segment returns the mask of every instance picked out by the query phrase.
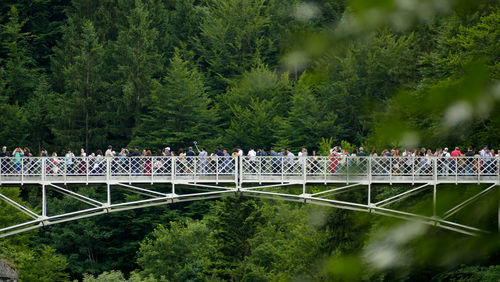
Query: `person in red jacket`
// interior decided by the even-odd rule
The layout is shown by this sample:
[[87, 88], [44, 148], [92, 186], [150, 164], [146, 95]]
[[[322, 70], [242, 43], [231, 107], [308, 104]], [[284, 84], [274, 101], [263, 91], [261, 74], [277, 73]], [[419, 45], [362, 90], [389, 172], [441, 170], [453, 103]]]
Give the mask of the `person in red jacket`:
[[462, 156], [462, 154], [460, 150], [459, 151], [459, 147], [455, 147], [455, 149], [453, 152], [452, 150], [451, 157], [458, 157]]
[[460, 159], [456, 158], [462, 156], [462, 154], [458, 147], [455, 147], [455, 150], [450, 153], [451, 157], [454, 158], [451, 162], [451, 168], [450, 166], [451, 171], [450, 172], [454, 173], [458, 171], [461, 171], [463, 166], [464, 166], [463, 161], [464, 160]]

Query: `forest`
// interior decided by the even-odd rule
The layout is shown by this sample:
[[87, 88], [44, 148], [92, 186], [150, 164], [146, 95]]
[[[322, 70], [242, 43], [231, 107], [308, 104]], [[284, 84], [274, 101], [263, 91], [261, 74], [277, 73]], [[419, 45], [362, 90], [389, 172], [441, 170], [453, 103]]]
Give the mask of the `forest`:
[[[195, 141], [211, 150], [221, 147], [231, 150], [234, 146], [299, 150], [303, 146], [315, 150], [338, 145], [376, 149], [469, 146], [477, 149], [486, 144], [500, 149], [500, 3], [495, 0], [309, 0], [4, 0], [0, 4], [0, 146], [30, 148], [36, 157], [42, 149], [61, 154], [68, 148], [93, 152], [99, 149], [137, 146], [154, 151], [169, 146], [175, 150], [192, 146]], [[478, 239], [374, 216], [324, 207], [236, 197], [218, 200], [177, 204], [104, 215], [53, 226], [0, 239], [0, 257], [18, 270], [20, 281], [374, 281], [412, 280], [500, 281], [500, 250], [498, 232]], [[0, 187], [0, 193], [23, 202], [38, 212], [40, 191], [33, 187]], [[468, 217], [490, 214], [485, 225], [494, 226], [498, 223], [490, 216], [500, 195], [497, 191], [477, 210], [470, 210]], [[0, 201], [0, 226], [7, 226], [24, 215]], [[78, 209], [79, 202], [63, 197], [54, 197], [48, 205], [53, 211]], [[83, 194], [101, 197], [102, 187], [75, 187]], [[393, 185], [380, 193], [380, 197], [402, 190]], [[472, 193], [475, 187], [468, 187], [462, 194]], [[407, 204], [421, 208], [416, 200]], [[123, 199], [136, 196], [122, 193]], [[356, 193], [344, 197], [364, 197]]]

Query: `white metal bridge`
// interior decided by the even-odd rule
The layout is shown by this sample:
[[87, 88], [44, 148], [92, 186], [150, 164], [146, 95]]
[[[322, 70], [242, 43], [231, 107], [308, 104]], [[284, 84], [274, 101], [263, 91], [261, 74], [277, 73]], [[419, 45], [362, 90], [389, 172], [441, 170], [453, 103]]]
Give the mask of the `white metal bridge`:
[[[36, 212], [1, 193], [0, 198], [29, 216], [31, 220], [0, 228], [0, 238], [45, 226], [106, 213], [179, 202], [214, 198], [238, 194], [254, 197], [288, 200], [367, 212], [419, 222], [470, 235], [475, 235], [485, 231], [452, 221], [448, 219], [481, 197], [487, 196], [498, 197], [499, 193], [492, 193], [500, 183], [500, 158], [452, 157], [447, 158], [435, 157], [283, 157], [278, 156], [257, 157], [124, 157], [106, 158], [102, 157], [86, 158], [47, 157], [37, 158], [0, 158], [0, 186], [15, 186], [26, 185], [39, 187], [41, 198], [41, 212]], [[442, 214], [436, 214], [438, 184], [481, 184], [487, 187]], [[432, 191], [433, 206], [428, 215], [424, 215], [388, 208], [392, 204], [421, 191]], [[89, 207], [82, 210], [58, 214], [47, 214], [47, 189], [51, 189], [86, 203]], [[376, 202], [372, 201], [372, 185], [405, 185], [409, 188], [400, 193]], [[99, 201], [72, 190], [69, 185], [106, 185], [106, 201]], [[116, 203], [112, 203], [112, 192], [116, 189], [123, 189], [143, 195], [146, 199]], [[362, 203], [335, 199], [335, 195], [360, 188], [366, 189], [366, 201]], [[167, 193], [151, 188], [155, 184], [168, 185], [171, 190]], [[188, 192], [176, 190], [176, 186], [197, 188]], [[306, 188], [311, 187], [321, 187], [320, 191]], [[499, 229], [500, 225], [500, 209], [499, 205]], [[295, 190], [290, 187], [300, 187]]]

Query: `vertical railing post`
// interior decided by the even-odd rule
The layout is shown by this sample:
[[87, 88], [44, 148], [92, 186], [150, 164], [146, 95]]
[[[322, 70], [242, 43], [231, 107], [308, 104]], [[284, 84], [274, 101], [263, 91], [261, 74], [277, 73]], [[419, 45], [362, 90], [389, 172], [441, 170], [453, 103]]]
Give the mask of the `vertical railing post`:
[[411, 158], [412, 164], [412, 185], [414, 185], [415, 179], [415, 158], [412, 154]]
[[[326, 186], [327, 180], [327, 176], [328, 164], [328, 160], [322, 157], [319, 158], [322, 160], [323, 160], [324, 174], [324, 183]], [[331, 159], [330, 161], [332, 162]]]
[[284, 156], [280, 156], [281, 158], [281, 183], [284, 184], [284, 160], [285, 160]]
[[394, 157], [391, 157], [387, 156], [387, 157], [389, 160], [389, 181], [391, 186], [392, 184], [392, 173], [393, 169], [392, 168], [393, 164], [393, 160], [392, 158]]
[[150, 157], [150, 167], [151, 165], [150, 169], [151, 179], [151, 184], [155, 183], [154, 182], [154, 179], [155, 165], [154, 166], [155, 161], [154, 157]]
[[495, 158], [497, 170], [497, 185], [500, 185], [500, 157], [497, 157]]
[[89, 180], [89, 173], [90, 175], [89, 166], [89, 159], [88, 157], [84, 157], [85, 162], [86, 166], [85, 170], [86, 174], [86, 183], [88, 186]]
[[64, 181], [65, 185], [67, 181], [67, 160], [68, 159], [64, 158]]
[[219, 174], [219, 160], [220, 156], [217, 155], [216, 158], [216, 184], [218, 184]]
[[476, 163], [478, 180], [478, 184], [480, 184], [481, 175], [483, 167], [482, 169], [482, 161], [481, 157], [477, 157], [477, 158], [475, 157], [476, 161], [477, 159]]
[[171, 166], [171, 181], [173, 184], [175, 180], [176, 166], [175, 168], [176, 162], [175, 160], [176, 156], [170, 156]]
[[197, 169], [198, 157], [194, 156], [191, 158], [193, 158], [194, 168], [194, 176], [193, 174], [194, 180], [194, 184], [198, 183], [197, 182]]
[[239, 164], [238, 159], [240, 158], [237, 156], [235, 157], [231, 157], [231, 161], [233, 162], [234, 166], [234, 178], [235, 184], [237, 187], [238, 189], [240, 186], [238, 181], [239, 171], [238, 166]]
[[367, 169], [367, 177], [370, 184], [372, 180], [372, 158], [374, 157], [370, 156], [366, 158], [368, 159]]
[[131, 183], [132, 171], [132, 163], [133, 157], [128, 157], [128, 172], [129, 184]]
[[257, 156], [258, 162], [258, 170], [259, 184], [262, 184], [262, 156], [258, 157]]
[[111, 160], [108, 156], [106, 159], [106, 181], [108, 184], [109, 185], [111, 171], [110, 162], [111, 164]]
[[349, 156], [346, 156], [346, 184], [349, 184], [349, 163], [350, 161]]
[[243, 156], [239, 156], [238, 154], [237, 159], [237, 161], [239, 165], [238, 167], [240, 179], [239, 181], [240, 183], [240, 188], [242, 187], [243, 179]]
[[455, 157], [455, 177], [456, 185], [458, 185], [458, 161], [459, 161], [458, 157]]
[[45, 157], [41, 157], [40, 162], [41, 160], [41, 180], [44, 181], [45, 181], [46, 177], [46, 159]]
[[303, 157], [301, 156], [303, 159], [302, 166], [303, 182], [303, 194], [305, 194], [306, 190], [307, 174], [307, 168], [306, 170], [307, 162], [307, 157]]
[[436, 185], [438, 180], [438, 175], [437, 168], [438, 158], [440, 157], [433, 157], [433, 175], [434, 185]]

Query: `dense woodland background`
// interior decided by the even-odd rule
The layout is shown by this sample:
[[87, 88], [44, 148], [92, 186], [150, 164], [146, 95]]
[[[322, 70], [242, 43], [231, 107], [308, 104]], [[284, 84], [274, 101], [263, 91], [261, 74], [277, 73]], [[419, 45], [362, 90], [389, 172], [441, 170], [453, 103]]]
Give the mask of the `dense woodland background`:
[[[500, 115], [498, 103], [500, 96], [500, 14], [498, 1], [432, 0], [393, 1], [343, 0], [201, 0], [166, 1], [154, 0], [46, 0], [24, 1], [1, 1], [0, 7], [0, 145], [28, 147], [36, 153], [42, 148], [61, 153], [68, 147], [94, 151], [112, 145], [116, 148], [138, 145], [153, 150], [169, 146], [175, 149], [191, 145], [194, 140], [205, 146], [284, 148], [309, 148], [350, 143], [380, 150], [397, 146], [405, 147], [480, 146], [486, 144], [499, 149]], [[17, 267], [23, 281], [80, 279], [87, 273], [101, 275], [100, 279], [161, 280], [236, 280], [240, 281], [339, 280], [489, 279], [499, 280], [498, 238], [475, 240], [434, 230], [419, 230], [408, 241], [388, 240], [405, 225], [366, 218], [355, 213], [293, 204], [233, 198], [224, 200], [144, 209], [82, 220], [0, 240], [1, 256]], [[3, 188], [1, 192], [11, 197], [36, 203], [40, 192], [34, 188]], [[369, 258], [381, 246], [399, 254], [387, 265], [380, 265]], [[2, 227], [22, 218], [15, 210], [1, 203], [0, 220]], [[78, 204], [70, 199], [54, 197], [49, 206], [52, 211], [76, 209]], [[100, 187], [82, 187], [79, 191], [100, 198]], [[486, 203], [475, 215], [495, 209], [494, 204]], [[379, 194], [385, 196], [402, 188], [392, 187]]]

